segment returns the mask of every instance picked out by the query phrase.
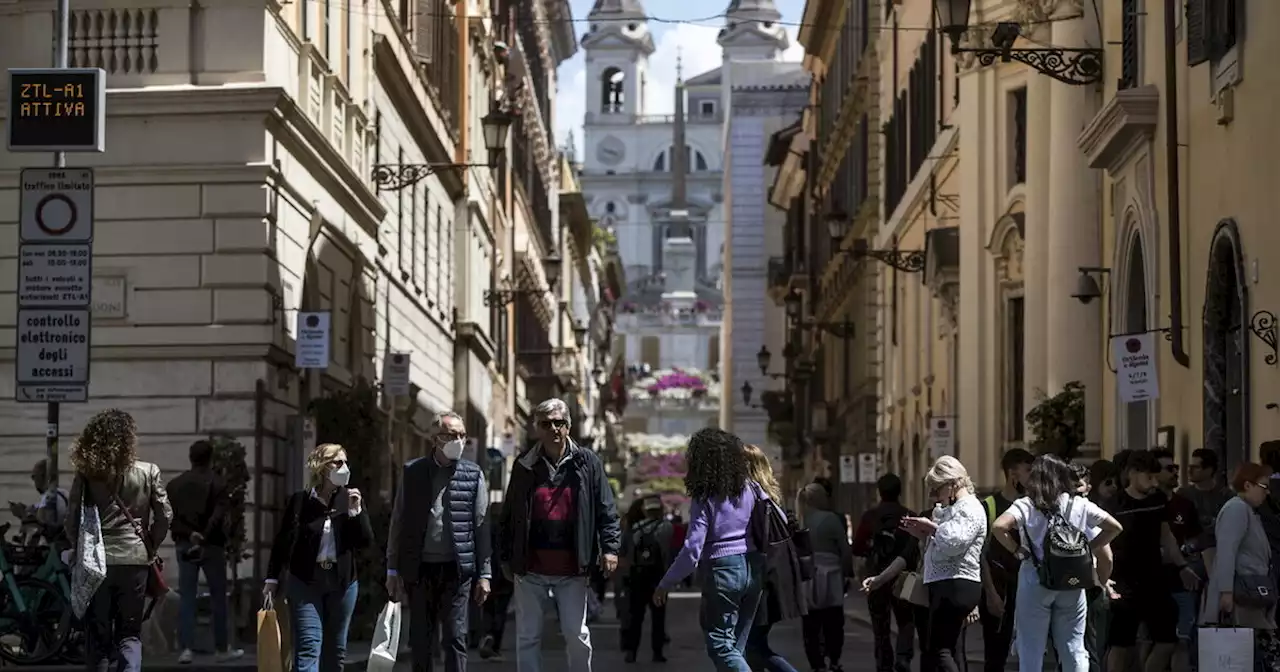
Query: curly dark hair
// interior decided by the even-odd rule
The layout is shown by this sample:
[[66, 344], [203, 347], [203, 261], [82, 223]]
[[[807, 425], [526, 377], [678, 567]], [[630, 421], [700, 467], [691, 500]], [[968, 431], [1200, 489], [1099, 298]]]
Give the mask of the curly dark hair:
[[687, 497], [707, 501], [717, 499], [739, 499], [749, 477], [749, 467], [743, 441], [735, 435], [717, 428], [705, 428], [698, 431], [690, 438], [687, 454], [687, 471], [684, 480]]
[[88, 421], [76, 441], [70, 461], [78, 474], [90, 480], [102, 482], [110, 482], [123, 475], [137, 460], [136, 448], [137, 424], [131, 415], [119, 409], [109, 409], [96, 414]]

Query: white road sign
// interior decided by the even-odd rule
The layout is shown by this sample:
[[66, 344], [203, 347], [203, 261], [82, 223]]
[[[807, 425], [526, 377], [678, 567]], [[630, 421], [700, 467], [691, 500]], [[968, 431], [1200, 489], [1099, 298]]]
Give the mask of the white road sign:
[[295, 351], [295, 366], [302, 369], [326, 369], [330, 359], [330, 329], [331, 317], [329, 312], [298, 312]]
[[858, 483], [874, 483], [878, 480], [879, 464], [879, 455], [872, 453], [863, 453], [858, 455]]
[[18, 313], [16, 378], [18, 385], [38, 385], [65, 387], [87, 384], [89, 379], [90, 327], [91, 318], [89, 309], [69, 310], [20, 309]]
[[857, 482], [857, 456], [845, 454], [840, 456], [839, 464], [840, 480], [841, 483], [852, 483]]
[[93, 239], [94, 176], [92, 169], [78, 168], [26, 168], [21, 171], [20, 217], [20, 243], [90, 243]]
[[410, 392], [410, 381], [411, 357], [410, 353], [392, 353], [386, 361], [383, 380], [384, 388], [388, 394], [395, 396], [407, 396]]
[[18, 303], [23, 306], [64, 307], [82, 307], [90, 305], [92, 285], [92, 255], [91, 244], [54, 245], [26, 244], [20, 247], [19, 292]]

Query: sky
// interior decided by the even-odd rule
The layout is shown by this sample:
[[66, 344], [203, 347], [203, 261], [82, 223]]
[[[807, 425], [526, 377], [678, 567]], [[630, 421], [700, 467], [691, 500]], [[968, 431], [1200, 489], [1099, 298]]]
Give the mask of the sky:
[[[729, 0], [641, 0], [650, 18], [649, 26], [657, 49], [650, 58], [646, 89], [647, 114], [669, 114], [673, 112], [677, 54], [681, 57], [686, 79], [721, 65], [721, 48], [716, 42], [717, 33], [725, 21], [720, 16], [729, 4]], [[572, 132], [578, 152], [582, 152], [582, 126], [585, 109], [586, 87], [583, 50], [579, 49], [578, 53], [560, 66], [558, 73], [559, 88], [556, 99], [557, 144], [563, 145]], [[782, 60], [800, 61], [804, 50], [796, 41], [796, 24], [801, 22], [805, 0], [774, 0], [791, 38], [791, 46]], [[570, 0], [576, 33], [580, 37], [587, 29], [586, 18], [595, 0]]]

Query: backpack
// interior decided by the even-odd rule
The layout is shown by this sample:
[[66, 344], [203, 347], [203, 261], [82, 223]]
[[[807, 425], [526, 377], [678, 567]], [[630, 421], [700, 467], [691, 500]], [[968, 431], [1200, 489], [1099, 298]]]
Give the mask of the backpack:
[[881, 516], [873, 529], [867, 555], [868, 566], [876, 573], [883, 571], [898, 556], [899, 546], [898, 528], [902, 519], [907, 513], [902, 510], [886, 513]]
[[[1029, 556], [1037, 571], [1040, 585], [1046, 589], [1059, 591], [1087, 589], [1095, 586], [1094, 556], [1085, 532], [1070, 522], [1071, 509], [1077, 497], [1072, 497], [1069, 501], [1065, 513], [1058, 510], [1043, 513], [1046, 518], [1046, 532], [1043, 544], [1043, 558], [1037, 558], [1034, 546], [1028, 541]], [[1025, 533], [1023, 538], [1030, 539]]]
[[630, 556], [631, 566], [637, 570], [646, 570], [665, 571], [663, 548], [657, 537], [657, 532], [663, 521], [646, 520], [639, 523], [632, 532], [633, 540]]
[[764, 583], [765, 587], [756, 624], [771, 624], [805, 615], [807, 611], [802, 589], [805, 574], [800, 553], [787, 518], [776, 503], [761, 496], [760, 491], [753, 485], [755, 501], [749, 521], [748, 535], [756, 550], [764, 555], [765, 562]]

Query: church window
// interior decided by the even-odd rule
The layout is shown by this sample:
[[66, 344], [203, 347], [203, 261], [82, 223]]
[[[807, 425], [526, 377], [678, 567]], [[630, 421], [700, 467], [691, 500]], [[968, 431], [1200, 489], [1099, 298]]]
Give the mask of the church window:
[[624, 91], [625, 83], [625, 73], [617, 68], [608, 68], [601, 76], [602, 91], [601, 110], [603, 114], [620, 114], [624, 111], [625, 95]]
[[699, 152], [694, 152], [695, 160], [694, 170], [699, 172], [708, 170], [708, 165], [704, 155]]
[[612, 214], [616, 211], [616, 204], [610, 201], [606, 203], [605, 210], [607, 213]]
[[700, 109], [702, 116], [707, 117], [715, 115], [715, 105], [713, 101], [702, 101]]
[[653, 170], [655, 172], [664, 172], [666, 169], [666, 152], [662, 152], [656, 159], [654, 163]]

